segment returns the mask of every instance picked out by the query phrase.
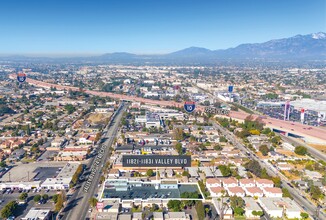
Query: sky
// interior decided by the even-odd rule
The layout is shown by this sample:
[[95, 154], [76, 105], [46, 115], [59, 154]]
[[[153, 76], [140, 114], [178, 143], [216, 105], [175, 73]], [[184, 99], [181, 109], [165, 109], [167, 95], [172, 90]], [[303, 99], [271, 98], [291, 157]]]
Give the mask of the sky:
[[48, 54], [57, 55], [98, 54], [116, 52], [127, 52], [141, 54], [159, 54], [171, 52], [193, 46], [203, 47], [210, 49], [224, 49], [237, 46], [242, 43], [259, 43], [274, 39], [289, 37], [299, 34], [307, 34], [319, 32], [326, 32], [326, 0], [195, 0], [41, 0], [2, 0], [0, 8], [0, 54], [18, 54], [43, 55]]

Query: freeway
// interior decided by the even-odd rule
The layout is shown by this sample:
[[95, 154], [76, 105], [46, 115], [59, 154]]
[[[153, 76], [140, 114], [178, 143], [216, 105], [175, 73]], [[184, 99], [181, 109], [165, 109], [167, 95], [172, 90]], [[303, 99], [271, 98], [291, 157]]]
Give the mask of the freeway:
[[102, 133], [102, 136], [97, 149], [102, 149], [97, 151], [97, 155], [94, 156], [90, 161], [87, 168], [93, 172], [93, 170], [96, 171], [94, 175], [83, 183], [78, 185], [76, 191], [70, 199], [68, 200], [67, 205], [62, 213], [64, 215], [62, 219], [67, 220], [81, 220], [85, 219], [88, 210], [90, 206], [89, 201], [90, 198], [95, 197], [95, 193], [98, 188], [99, 180], [101, 175], [101, 171], [102, 167], [106, 164], [111, 153], [110, 148], [112, 146], [115, 135], [116, 136], [122, 116], [125, 109], [124, 103], [122, 103], [116, 112], [113, 116], [110, 122], [106, 127]]
[[[269, 127], [282, 130], [301, 136], [310, 138], [315, 141], [316, 140], [319, 142], [326, 142], [326, 132], [323, 128], [313, 127], [293, 122], [280, 120], [264, 116], [261, 120]], [[171, 101], [153, 100], [135, 96], [119, 94], [108, 92], [104, 92], [91, 90], [81, 90], [87, 94], [103, 97], [110, 97], [116, 99], [125, 100], [135, 102], [141, 102], [150, 104], [163, 106], [170, 107], [174, 107], [183, 108], [183, 103]], [[39, 81], [27, 77], [26, 82], [35, 86], [47, 88], [55, 87], [55, 88], [63, 90], [81, 91], [79, 87], [66, 86], [50, 83]], [[229, 117], [236, 119], [243, 120], [250, 115], [244, 112], [230, 111]], [[205, 106], [196, 105], [197, 111], [204, 112]], [[8, 77], [15, 80], [16, 75], [12, 74]], [[253, 118], [261, 117], [258, 115], [253, 115]]]
[[282, 139], [290, 143], [294, 146], [298, 146], [300, 145], [306, 147], [309, 154], [316, 159], [326, 161], [326, 155], [318, 150], [304, 143], [293, 138], [282, 135], [281, 134]]
[[[304, 196], [301, 191], [293, 187], [289, 181], [276, 169], [265, 161], [261, 161], [256, 154], [249, 149], [244, 146], [235, 136], [235, 135], [215, 122], [211, 120], [210, 122], [212, 123], [214, 127], [220, 131], [228, 140], [230, 140], [233, 145], [239, 149], [246, 155], [247, 155], [252, 159], [258, 161], [261, 167], [266, 169], [268, 174], [271, 176], [278, 176], [281, 178], [282, 182], [282, 187], [288, 189], [288, 190], [293, 197], [293, 198], [306, 212], [312, 216], [314, 216], [316, 212], [317, 207], [308, 200]], [[319, 218], [322, 219], [326, 219], [326, 216], [324, 212], [320, 211]], [[249, 152], [249, 154], [246, 153]]]

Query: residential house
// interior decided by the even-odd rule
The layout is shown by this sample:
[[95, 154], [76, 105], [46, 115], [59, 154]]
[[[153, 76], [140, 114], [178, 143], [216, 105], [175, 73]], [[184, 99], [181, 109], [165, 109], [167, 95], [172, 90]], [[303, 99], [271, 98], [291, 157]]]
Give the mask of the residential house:
[[266, 187], [262, 188], [262, 190], [263, 191], [265, 196], [268, 197], [276, 197], [281, 198], [283, 195], [282, 190], [280, 188], [272, 187]]
[[235, 187], [229, 187], [228, 186], [227, 191], [229, 195], [229, 196], [233, 196], [244, 197], [246, 195], [245, 192], [242, 187], [237, 186]]
[[261, 188], [268, 187], [273, 187], [274, 185], [274, 184], [272, 180], [264, 179], [258, 179], [254, 180], [256, 181], [256, 186]]
[[263, 197], [264, 195], [263, 191], [258, 187], [254, 186], [255, 187], [245, 187], [244, 189], [247, 196], [256, 197]]
[[254, 179], [240, 179], [239, 181], [239, 185], [242, 187], [252, 187], [256, 186], [255, 181]]

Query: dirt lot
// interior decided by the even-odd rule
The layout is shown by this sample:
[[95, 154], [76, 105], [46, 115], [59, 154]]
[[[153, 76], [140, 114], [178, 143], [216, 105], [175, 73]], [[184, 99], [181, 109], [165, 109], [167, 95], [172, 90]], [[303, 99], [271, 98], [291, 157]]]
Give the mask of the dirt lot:
[[92, 123], [96, 124], [99, 123], [104, 122], [105, 120], [110, 118], [112, 114], [113, 113], [94, 113], [90, 114], [88, 118], [86, 119]]

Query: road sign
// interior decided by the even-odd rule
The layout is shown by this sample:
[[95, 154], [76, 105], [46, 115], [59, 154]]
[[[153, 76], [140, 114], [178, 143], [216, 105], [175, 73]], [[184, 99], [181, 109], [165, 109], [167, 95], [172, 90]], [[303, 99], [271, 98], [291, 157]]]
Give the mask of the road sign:
[[195, 102], [191, 101], [188, 101], [184, 103], [184, 108], [188, 113], [192, 113], [195, 109]]
[[228, 92], [232, 93], [233, 91], [233, 85], [229, 85], [231, 86], [228, 86]]
[[18, 72], [17, 77], [18, 82], [22, 82], [21, 83], [25, 81], [26, 79], [26, 74], [24, 73], [19, 73]]

